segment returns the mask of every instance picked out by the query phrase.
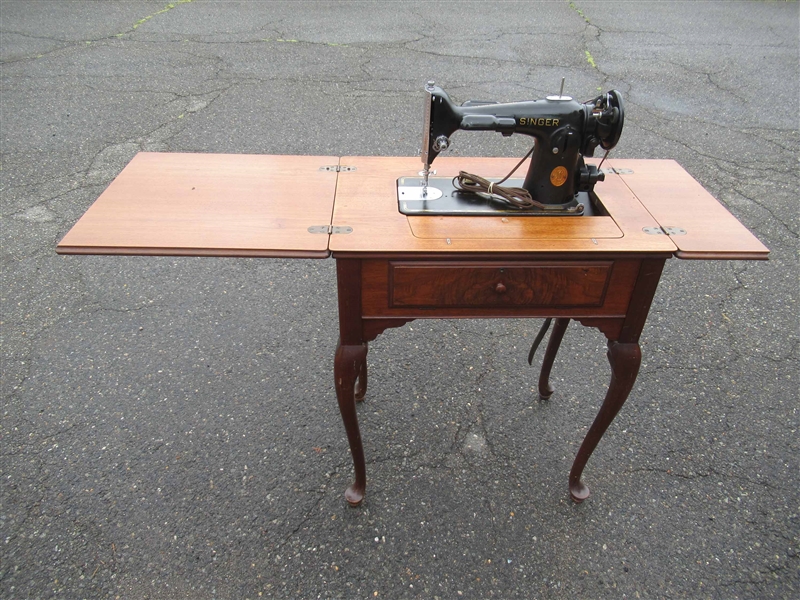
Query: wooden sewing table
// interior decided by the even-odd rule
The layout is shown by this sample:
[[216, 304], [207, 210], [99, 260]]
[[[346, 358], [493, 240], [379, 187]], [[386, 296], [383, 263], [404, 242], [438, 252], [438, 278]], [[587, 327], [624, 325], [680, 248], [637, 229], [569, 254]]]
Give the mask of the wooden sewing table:
[[[605, 399], [575, 458], [569, 477], [570, 496], [578, 503], [588, 497], [589, 489], [580, 479], [587, 461], [633, 388], [641, 360], [639, 339], [666, 260], [674, 256], [684, 259], [767, 259], [768, 250], [673, 160], [608, 160], [603, 166], [611, 172], [595, 188], [601, 215], [581, 217], [461, 216], [404, 216], [397, 209], [396, 179], [419, 173], [419, 158], [282, 156], [139, 153], [58, 245], [59, 254], [84, 254], [318, 258], [334, 257], [337, 263], [339, 335], [334, 364], [335, 388], [354, 463], [355, 481], [346, 491], [347, 502], [357, 506], [364, 498], [366, 479], [365, 462], [355, 403], [363, 399], [367, 388], [367, 344], [383, 331], [420, 318], [556, 318], [545, 353], [538, 388], [542, 399], [554, 393], [548, 376], [570, 319], [600, 330], [607, 337], [611, 379]], [[486, 177], [502, 177], [515, 165], [515, 159], [440, 157], [435, 164], [439, 176], [454, 176], [462, 169]]]

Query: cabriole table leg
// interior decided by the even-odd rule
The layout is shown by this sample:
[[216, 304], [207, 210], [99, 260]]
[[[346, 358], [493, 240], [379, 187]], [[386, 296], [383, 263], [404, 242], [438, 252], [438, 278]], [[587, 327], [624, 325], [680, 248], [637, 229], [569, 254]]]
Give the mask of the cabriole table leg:
[[365, 459], [356, 410], [355, 382], [361, 373], [365, 378], [366, 372], [365, 368], [367, 349], [366, 344], [358, 345], [344, 345], [340, 343], [337, 348], [334, 366], [334, 373], [337, 398], [340, 411], [346, 431], [354, 465], [355, 481], [345, 492], [346, 501], [352, 506], [357, 506], [363, 501], [365, 490], [366, 480]]
[[590, 496], [589, 488], [580, 480], [584, 467], [607, 429], [627, 399], [636, 379], [641, 361], [641, 351], [638, 343], [622, 343], [610, 341], [608, 345], [608, 350], [607, 354], [612, 374], [608, 390], [602, 405], [575, 458], [569, 477], [570, 496], [578, 504]]
[[539, 381], [538, 387], [540, 399], [547, 400], [553, 394], [554, 390], [549, 381], [550, 374], [559, 348], [570, 320], [569, 318], [559, 318], [555, 320], [555, 324], [550, 336], [543, 361]]
[[364, 343], [364, 359], [361, 361], [356, 382], [354, 395], [356, 402], [360, 402], [364, 400], [367, 390], [367, 385], [368, 381], [367, 374], [367, 364], [366, 355], [368, 351], [368, 347], [366, 343]]

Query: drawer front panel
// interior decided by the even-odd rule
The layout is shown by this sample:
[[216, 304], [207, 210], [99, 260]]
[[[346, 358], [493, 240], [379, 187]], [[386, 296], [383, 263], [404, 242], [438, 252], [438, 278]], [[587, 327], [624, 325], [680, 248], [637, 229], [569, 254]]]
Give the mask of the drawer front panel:
[[399, 261], [389, 263], [389, 299], [391, 308], [412, 307], [416, 308], [541, 307], [602, 307], [611, 275], [613, 262], [545, 262], [504, 264], [471, 262], [431, 262]]

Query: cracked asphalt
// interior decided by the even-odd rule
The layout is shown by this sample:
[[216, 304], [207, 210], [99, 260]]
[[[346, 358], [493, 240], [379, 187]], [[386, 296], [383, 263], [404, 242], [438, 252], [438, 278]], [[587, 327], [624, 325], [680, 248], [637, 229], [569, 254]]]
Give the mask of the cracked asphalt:
[[[798, 383], [798, 4], [794, 2], [239, 2], [189, 1], [69, 2], [0, 1], [2, 252], [2, 457], [0, 461], [0, 597], [18, 598], [797, 598], [800, 594]], [[555, 394], [548, 403], [536, 400], [536, 371], [525, 364], [537, 321], [419, 321], [388, 331], [370, 345], [370, 393], [359, 410], [369, 478], [366, 504], [354, 510], [343, 501], [352, 470], [331, 377], [337, 329], [334, 261], [56, 256], [54, 246], [137, 151], [350, 155], [415, 155], [419, 144], [422, 84], [431, 78], [458, 99], [531, 100], [557, 91], [562, 76], [568, 93], [582, 99], [615, 87], [624, 93], [628, 114], [616, 157], [676, 159], [772, 250], [770, 262], [668, 261], [643, 337], [643, 365], [634, 391], [585, 470], [593, 497], [579, 507], [569, 501], [566, 481], [572, 460], [610, 377], [601, 333], [571, 324], [554, 370]], [[527, 138], [457, 134], [454, 155], [522, 156]]]

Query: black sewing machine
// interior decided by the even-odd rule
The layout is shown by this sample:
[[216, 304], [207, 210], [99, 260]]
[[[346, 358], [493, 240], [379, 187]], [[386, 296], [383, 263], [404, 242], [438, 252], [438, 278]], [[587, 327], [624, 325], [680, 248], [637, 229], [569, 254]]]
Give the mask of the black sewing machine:
[[[585, 165], [584, 156], [593, 156], [596, 146], [608, 151], [618, 143], [624, 120], [624, 108], [620, 92], [612, 90], [582, 104], [563, 94], [563, 79], [560, 93], [541, 100], [507, 103], [468, 101], [459, 106], [453, 103], [446, 92], [431, 81], [425, 87], [425, 113], [421, 157], [423, 168], [419, 178], [406, 177], [398, 180], [398, 198], [400, 211], [407, 215], [434, 214], [481, 215], [503, 213], [534, 215], [570, 215], [591, 214], [590, 194], [596, 182], [604, 180], [604, 175], [595, 165]], [[516, 180], [493, 181], [463, 172], [457, 178], [432, 178], [431, 166], [437, 156], [451, 145], [450, 138], [457, 130], [476, 131], [496, 131], [507, 137], [518, 132], [536, 139], [530, 153], [531, 159], [527, 174], [519, 187]]]

